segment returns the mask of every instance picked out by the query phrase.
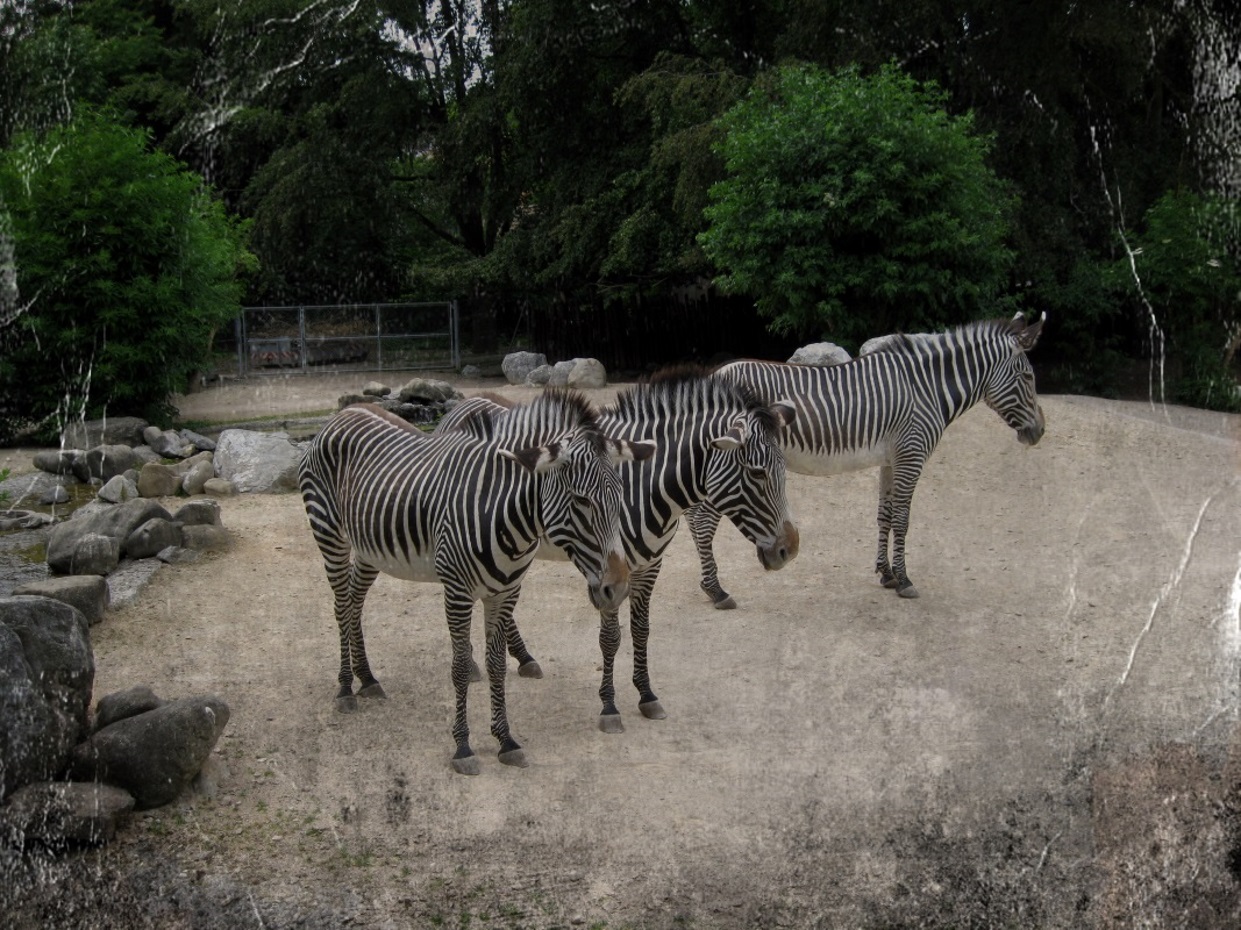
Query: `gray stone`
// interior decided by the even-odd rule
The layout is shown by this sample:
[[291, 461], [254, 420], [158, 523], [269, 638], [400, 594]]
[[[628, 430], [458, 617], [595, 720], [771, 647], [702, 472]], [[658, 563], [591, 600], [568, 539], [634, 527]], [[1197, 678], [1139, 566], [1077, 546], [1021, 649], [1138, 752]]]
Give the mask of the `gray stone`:
[[152, 463], [158, 463], [162, 461], [161, 457], [149, 446], [144, 444], [133, 448], [133, 451], [138, 460], [138, 464], [136, 470], [141, 468], [141, 464]]
[[221, 526], [206, 525], [182, 526], [182, 545], [187, 549], [203, 552], [226, 551], [233, 547], [233, 539], [228, 530]]
[[482, 369], [478, 365], [468, 364], [461, 368], [460, 375], [465, 378], [472, 379], [479, 379], [483, 377]]
[[116, 444], [98, 446], [88, 450], [75, 461], [74, 472], [78, 479], [85, 482], [94, 478], [105, 482], [131, 468], [139, 467], [140, 462], [130, 446]]
[[575, 364], [568, 377], [568, 387], [583, 389], [600, 388], [607, 386], [607, 372], [601, 362], [593, 358], [575, 359]]
[[286, 432], [266, 433], [229, 428], [221, 433], [214, 458], [217, 476], [229, 480], [239, 492], [285, 491], [297, 489], [298, 469], [304, 450], [290, 440]]
[[525, 384], [531, 371], [540, 366], [549, 364], [545, 354], [523, 351], [506, 354], [501, 366], [505, 378], [511, 384], [518, 385]]
[[230, 480], [217, 477], [206, 481], [203, 487], [203, 493], [216, 497], [230, 497], [236, 495], [237, 490]]
[[157, 427], [152, 426], [145, 429], [143, 433], [143, 438], [146, 444], [162, 457], [171, 458], [185, 458], [194, 453], [193, 445], [185, 441], [178, 432], [171, 430], [161, 430]]
[[376, 403], [376, 397], [360, 394], [346, 394], [340, 396], [337, 401], [338, 409], [342, 409], [356, 404], [371, 403]]
[[56, 574], [72, 574], [71, 565], [78, 542], [83, 537], [90, 534], [98, 534], [116, 539], [118, 546], [138, 526], [155, 517], [170, 519], [168, 511], [152, 500], [138, 499], [118, 504], [91, 504], [79, 510], [72, 519], [57, 525], [52, 531], [48, 541], [47, 558], [49, 570]]
[[123, 444], [131, 447], [141, 443], [143, 430], [147, 427], [147, 421], [134, 417], [108, 417], [102, 419], [87, 421], [81, 421], [69, 424], [62, 433], [62, 445], [68, 448], [77, 448], [88, 449], [100, 445]]
[[821, 342], [803, 346], [796, 350], [788, 360], [788, 364], [794, 364], [810, 366], [829, 366], [842, 364], [851, 360], [849, 353], [841, 347], [831, 342]]
[[103, 618], [109, 603], [109, 589], [105, 579], [96, 575], [71, 575], [36, 580], [16, 587], [12, 592], [14, 596], [23, 595], [45, 597], [71, 605], [83, 614], [90, 626], [98, 624]]
[[127, 689], [107, 695], [97, 701], [92, 730], [97, 731], [121, 720], [161, 707], [165, 702], [159, 698], [148, 685], [136, 685]]
[[435, 407], [423, 404], [403, 403], [396, 403], [390, 404], [385, 403], [385, 408], [408, 422], [415, 424], [429, 424], [435, 422], [438, 416], [438, 412]]
[[44, 514], [36, 511], [16, 510], [7, 510], [0, 513], [0, 531], [23, 529], [35, 529], [54, 522], [55, 518], [48, 514]]
[[116, 504], [135, 499], [140, 496], [137, 484], [125, 475], [117, 475], [104, 484], [97, 492], [97, 497], [106, 502]]
[[123, 545], [123, 550], [128, 558], [139, 559], [154, 557], [162, 550], [170, 546], [178, 546], [182, 544], [182, 528], [177, 524], [166, 519], [152, 518], [137, 528], [128, 536]]
[[438, 404], [462, 395], [452, 385], [441, 380], [434, 379], [414, 378], [409, 381], [397, 391], [397, 400], [402, 403]]
[[366, 396], [375, 397], [381, 397], [386, 396], [391, 393], [390, 387], [380, 382], [372, 380], [366, 383], [363, 387], [361, 393]]
[[171, 546], [157, 553], [156, 558], [161, 562], [167, 564], [191, 564], [201, 559], [201, 552], [177, 546]]
[[194, 431], [187, 429], [180, 429], [179, 434], [184, 442], [197, 450], [205, 452], [213, 452], [217, 446], [215, 441]]
[[212, 499], [201, 498], [186, 502], [173, 514], [172, 519], [184, 526], [201, 525], [221, 525], [220, 504]]
[[157, 559], [124, 560], [107, 578], [110, 601], [113, 608], [120, 609], [134, 603], [153, 575], [164, 567], [165, 563]]
[[548, 384], [553, 374], [553, 367], [549, 365], [541, 365], [532, 370], [527, 376], [525, 383], [530, 385], [539, 386]]
[[552, 372], [548, 384], [555, 387], [567, 387], [569, 376], [577, 362], [577, 359], [557, 362], [552, 368]]
[[136, 809], [147, 809], [172, 802], [187, 787], [202, 768], [229, 719], [229, 707], [219, 697], [208, 695], [191, 697], [169, 702], [150, 711], [120, 720], [99, 730], [74, 748], [70, 756], [69, 773], [74, 780], [90, 781], [97, 780], [126, 789], [134, 796]]
[[888, 347], [901, 337], [897, 334], [887, 334], [869, 339], [862, 345], [859, 351], [859, 356], [871, 354], [877, 351], [881, 351]]
[[66, 475], [74, 473], [74, 464], [77, 458], [84, 454], [84, 450], [76, 449], [56, 450], [48, 449], [37, 451], [33, 457], [33, 465], [40, 470], [54, 475]]
[[181, 487], [182, 478], [173, 467], [159, 463], [145, 463], [139, 472], [138, 491], [142, 498], [153, 498], [174, 496]]
[[121, 541], [117, 538], [95, 533], [88, 533], [78, 538], [73, 550], [68, 567], [67, 574], [74, 575], [93, 575], [106, 576], [118, 566], [120, 559]]
[[72, 846], [92, 846], [105, 844], [114, 838], [119, 820], [134, 809], [136, 799], [124, 789], [98, 783], [42, 781], [27, 785], [15, 792], [0, 811], [0, 835], [6, 836], [14, 846], [23, 847], [35, 844], [56, 850]]
[[209, 460], [194, 463], [186, 472], [182, 480], [182, 489], [188, 495], [194, 495], [201, 494], [207, 481], [215, 477], [215, 467], [213, 462]]
[[216, 755], [211, 755], [205, 761], [202, 768], [192, 781], [192, 789], [196, 795], [209, 798], [214, 797], [218, 794], [220, 782], [226, 780], [230, 775], [228, 768], [220, 761]]
[[39, 496], [39, 504], [46, 506], [66, 503], [73, 498], [63, 484], [57, 484], [51, 488], [42, 492]]
[[62, 770], [69, 752], [86, 729], [87, 714], [94, 677], [94, 665], [87, 620], [77, 609], [61, 601], [37, 596], [0, 597], [0, 799], [22, 785], [49, 779]]

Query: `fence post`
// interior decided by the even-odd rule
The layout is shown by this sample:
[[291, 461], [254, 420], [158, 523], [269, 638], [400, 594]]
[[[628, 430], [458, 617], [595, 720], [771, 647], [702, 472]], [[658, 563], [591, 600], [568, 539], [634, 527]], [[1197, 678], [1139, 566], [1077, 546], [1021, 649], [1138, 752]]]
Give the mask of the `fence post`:
[[459, 303], [455, 299], [449, 302], [450, 349], [452, 364], [454, 371], [460, 371], [461, 361], [459, 339]]
[[298, 326], [299, 358], [301, 371], [304, 375], [307, 370], [307, 360], [308, 352], [306, 342], [305, 317], [305, 306], [299, 306], [298, 311]]
[[246, 311], [243, 307], [241, 312], [234, 322], [235, 338], [237, 347], [238, 371], [239, 377], [247, 374], [246, 363], [246, 343], [244, 325], [244, 320]]

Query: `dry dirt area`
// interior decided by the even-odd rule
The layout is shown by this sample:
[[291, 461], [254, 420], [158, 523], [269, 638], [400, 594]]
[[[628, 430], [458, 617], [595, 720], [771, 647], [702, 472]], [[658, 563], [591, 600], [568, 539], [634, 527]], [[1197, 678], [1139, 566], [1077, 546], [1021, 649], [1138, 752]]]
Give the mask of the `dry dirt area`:
[[[741, 535], [726, 526], [716, 540], [722, 575], [740, 608], [715, 612], [699, 590], [692, 542], [683, 528], [667, 557], [652, 605], [652, 678], [669, 718], [646, 721], [628, 684], [627, 635], [617, 668], [627, 731], [613, 736], [597, 730], [598, 625], [581, 580], [567, 564], [535, 563], [517, 613], [544, 679], [508, 678], [509, 715], [531, 765], [515, 770], [496, 761], [483, 685], [471, 689], [471, 722], [483, 769], [474, 779], [451, 772], [449, 649], [438, 586], [379, 579], [364, 612], [371, 661], [389, 696], [345, 717], [333, 709], [338, 650], [330, 593], [297, 495], [243, 496], [223, 501], [223, 521], [237, 539], [233, 552], [159, 570], [139, 599], [94, 627], [98, 695], [144, 682], [166, 698], [211, 691], [228, 701], [233, 715], [218, 748], [219, 792], [135, 816], [114, 845], [41, 871], [43, 894], [22, 898], [20, 912], [59, 927], [723, 927], [1239, 927], [1241, 919], [1241, 741], [1237, 740], [1241, 662], [1241, 419], [1158, 405], [1046, 396], [1047, 434], [1029, 450], [985, 407], [953, 424], [923, 476], [914, 503], [908, 565], [923, 597], [907, 602], [880, 588], [872, 574], [877, 473], [789, 480], [802, 554], [782, 572], [765, 573]], [[325, 409], [356, 382], [299, 380], [235, 384], [184, 399], [182, 415], [200, 421]]]

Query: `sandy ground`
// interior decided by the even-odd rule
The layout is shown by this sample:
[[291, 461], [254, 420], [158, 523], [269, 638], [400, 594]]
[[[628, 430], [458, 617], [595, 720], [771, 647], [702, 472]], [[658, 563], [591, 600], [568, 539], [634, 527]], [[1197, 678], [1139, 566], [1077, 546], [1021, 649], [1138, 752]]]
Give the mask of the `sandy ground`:
[[[333, 709], [338, 647], [329, 589], [297, 495], [247, 495], [223, 501], [223, 522], [237, 540], [234, 551], [159, 571], [140, 598], [93, 629], [98, 696], [143, 682], [167, 698], [211, 691], [227, 700], [233, 714], [217, 750], [218, 792], [135, 817], [114, 845], [86, 857], [95, 878], [63, 879], [79, 890], [40, 913], [80, 926], [653, 927], [1241, 926], [1241, 743], [1237, 742], [1241, 659], [1241, 419], [1165, 406], [1045, 396], [1048, 430], [1040, 446], [1026, 450], [991, 411], [979, 407], [949, 429], [915, 494], [908, 567], [923, 597], [907, 602], [880, 588], [872, 574], [877, 473], [789, 480], [802, 554], [782, 572], [764, 573], [747, 542], [727, 525], [716, 538], [722, 578], [741, 606], [719, 613], [699, 591], [692, 541], [684, 528], [669, 551], [652, 603], [651, 676], [669, 719], [649, 722], [637, 713], [624, 637], [616, 675], [627, 732], [609, 736], [597, 730], [598, 625], [580, 578], [567, 564], [535, 563], [524, 588], [517, 618], [546, 678], [508, 677], [509, 718], [531, 764], [519, 771], [496, 761], [483, 686], [471, 690], [471, 721], [483, 771], [473, 779], [451, 772], [449, 650], [439, 586], [379, 578], [364, 609], [370, 659], [390, 698], [345, 717]], [[197, 421], [323, 410], [369, 376], [233, 383], [182, 399], [182, 417]], [[496, 384], [459, 382], [467, 394]]]

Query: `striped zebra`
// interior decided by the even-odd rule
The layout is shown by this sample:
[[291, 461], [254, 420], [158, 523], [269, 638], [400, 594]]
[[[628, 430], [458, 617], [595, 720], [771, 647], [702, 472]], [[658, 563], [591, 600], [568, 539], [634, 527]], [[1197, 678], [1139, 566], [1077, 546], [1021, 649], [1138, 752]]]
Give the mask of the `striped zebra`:
[[[783, 447], [790, 471], [821, 477], [879, 465], [878, 547], [875, 568], [883, 585], [910, 599], [919, 595], [906, 573], [905, 550], [911, 500], [922, 469], [949, 423], [981, 400], [1002, 417], [1024, 445], [1035, 445], [1044, 433], [1044, 416], [1037, 398], [1034, 373], [1026, 356], [1040, 336], [1046, 315], [1028, 327], [1020, 313], [1011, 320], [979, 321], [945, 333], [886, 336], [866, 354], [837, 366], [803, 366], [772, 362], [738, 361], [719, 367], [716, 376], [747, 385], [767, 397], [790, 397], [798, 406], [797, 422], [783, 434]], [[719, 610], [734, 607], [736, 602], [722, 589], [711, 544], [721, 515], [707, 506], [697, 506], [687, 516], [702, 566], [701, 586]]]
[[505, 709], [504, 631], [519, 594], [521, 582], [542, 541], [561, 549], [587, 579], [591, 603], [598, 609], [614, 608], [627, 596], [629, 571], [619, 535], [621, 489], [615, 463], [650, 455], [650, 447], [609, 437], [601, 430], [593, 408], [576, 392], [548, 391], [501, 423], [480, 420], [463, 429], [431, 437], [375, 405], [349, 406], [334, 416], [312, 442], [300, 466], [300, 485], [313, 535], [323, 556], [340, 633], [341, 658], [337, 707], [344, 712], [357, 708], [352, 688], [355, 673], [364, 697], [385, 696], [370, 668], [362, 636], [361, 615], [365, 595], [380, 571], [403, 580], [441, 582], [452, 645], [452, 678], [456, 697], [454, 770], [476, 775], [479, 763], [470, 747], [467, 708], [470, 656], [469, 632], [474, 601], [483, 600], [491, 703], [491, 732], [499, 742], [501, 763], [525, 766], [523, 750], [510, 734]]
[[[618, 469], [622, 486], [622, 540], [630, 567], [630, 628], [633, 644], [633, 683], [639, 694], [639, 709], [646, 718], [661, 719], [667, 715], [651, 687], [647, 659], [650, 598], [661, 567], [663, 555], [675, 534], [682, 514], [695, 505], [708, 503], [715, 513], [727, 515], [756, 548], [759, 560], [767, 570], [779, 570], [797, 555], [800, 537], [787, 508], [784, 461], [778, 437], [795, 415], [793, 405], [783, 402], [766, 405], [748, 388], [708, 377], [703, 369], [686, 366], [659, 373], [649, 382], [622, 391], [615, 404], [599, 410], [600, 426], [610, 435], [634, 441], [653, 441], [656, 450], [648, 462], [623, 462]], [[600, 647], [603, 658], [599, 727], [607, 733], [624, 730], [615, 702], [613, 666], [620, 639], [619, 604], [601, 607]], [[502, 399], [472, 398], [453, 409], [437, 429], [452, 429], [473, 416], [505, 417]], [[532, 660], [510, 614], [506, 631], [510, 653], [522, 663]]]

